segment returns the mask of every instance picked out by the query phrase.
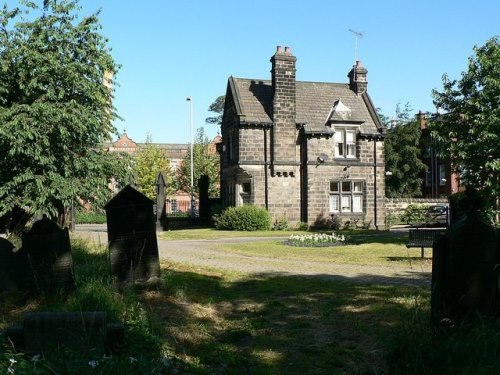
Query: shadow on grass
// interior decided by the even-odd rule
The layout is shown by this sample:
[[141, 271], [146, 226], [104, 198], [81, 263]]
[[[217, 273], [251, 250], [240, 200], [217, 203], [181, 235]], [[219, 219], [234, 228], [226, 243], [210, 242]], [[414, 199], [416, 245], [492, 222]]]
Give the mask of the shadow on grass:
[[263, 274], [231, 282], [217, 274], [208, 274], [170, 269], [163, 271], [164, 288], [156, 292], [143, 294], [143, 301], [157, 321], [155, 325], [176, 357], [195, 373], [292, 374], [376, 374], [385, 372], [384, 352], [385, 340], [393, 328], [412, 315], [416, 302], [429, 299], [429, 291], [423, 288], [386, 285], [379, 278], [375, 284], [370, 284], [369, 275], [360, 276], [366, 284], [352, 279], [339, 277], [334, 280], [328, 275], [301, 277]]
[[349, 235], [353, 244], [367, 244], [371, 243], [390, 244], [405, 245], [408, 241], [408, 235], [403, 233], [391, 232], [378, 232], [363, 234], [356, 234], [356, 231]]

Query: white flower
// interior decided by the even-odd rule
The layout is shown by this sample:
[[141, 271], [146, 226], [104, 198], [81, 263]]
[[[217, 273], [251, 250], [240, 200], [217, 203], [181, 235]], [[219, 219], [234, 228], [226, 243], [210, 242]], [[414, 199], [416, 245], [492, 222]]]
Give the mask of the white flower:
[[37, 362], [41, 360], [41, 355], [39, 354], [34, 355], [31, 359], [32, 361], [33, 362]]
[[134, 357], [129, 357], [130, 364], [131, 363], [137, 362], [137, 359]]
[[11, 366], [17, 363], [17, 360], [13, 359], [15, 358], [10, 358], [9, 360], [11, 364]]
[[89, 366], [93, 368], [91, 369], [93, 369], [99, 365], [99, 362], [95, 360], [92, 360], [88, 362]]

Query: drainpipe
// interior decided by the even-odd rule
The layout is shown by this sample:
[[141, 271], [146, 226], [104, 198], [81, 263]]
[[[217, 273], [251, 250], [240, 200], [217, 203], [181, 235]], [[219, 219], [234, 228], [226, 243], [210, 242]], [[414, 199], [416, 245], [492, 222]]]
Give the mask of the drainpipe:
[[375, 136], [374, 138], [374, 225], [377, 230], [378, 230], [378, 216], [377, 189], [377, 141]]
[[268, 140], [267, 142], [269, 128], [266, 126], [264, 126], [264, 174], [265, 194], [265, 207], [267, 211], [268, 209], [268, 155]]

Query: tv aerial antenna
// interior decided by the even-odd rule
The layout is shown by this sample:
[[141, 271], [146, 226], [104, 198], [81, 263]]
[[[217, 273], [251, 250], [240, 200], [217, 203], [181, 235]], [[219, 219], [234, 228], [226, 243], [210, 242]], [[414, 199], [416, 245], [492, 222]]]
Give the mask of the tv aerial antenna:
[[364, 35], [360, 32], [356, 31], [352, 29], [349, 29], [347, 30], [354, 34], [355, 38], [355, 42], [354, 57], [355, 57], [354, 62], [354, 66], [353, 70], [354, 80], [356, 80], [356, 66], [358, 59], [357, 55], [358, 43], [358, 39], [362, 38], [363, 36]]

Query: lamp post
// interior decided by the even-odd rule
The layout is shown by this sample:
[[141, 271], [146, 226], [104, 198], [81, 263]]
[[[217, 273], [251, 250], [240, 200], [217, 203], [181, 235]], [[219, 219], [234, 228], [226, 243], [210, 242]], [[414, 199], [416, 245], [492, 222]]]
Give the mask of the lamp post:
[[186, 100], [190, 102], [190, 206], [191, 204], [190, 213], [190, 217], [194, 217], [195, 206], [194, 197], [194, 169], [193, 146], [193, 99], [190, 95]]

